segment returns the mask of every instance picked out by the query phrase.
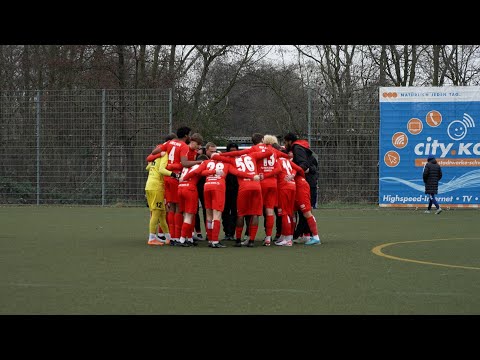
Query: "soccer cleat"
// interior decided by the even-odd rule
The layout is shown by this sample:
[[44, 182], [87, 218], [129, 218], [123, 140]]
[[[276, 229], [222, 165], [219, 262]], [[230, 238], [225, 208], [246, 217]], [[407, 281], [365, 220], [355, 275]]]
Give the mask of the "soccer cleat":
[[279, 242], [275, 242], [275, 245], [280, 246], [286, 246], [291, 247], [293, 245], [292, 240], [288, 240], [284, 239], [283, 240]]
[[192, 239], [198, 241], [202, 241], [204, 240], [202, 234], [196, 234], [198, 235], [193, 235]]
[[215, 248], [224, 248], [228, 247], [219, 242], [215, 243], [212, 243], [210, 247]]
[[254, 247], [254, 240], [249, 240], [247, 246], [248, 247]]
[[157, 238], [161, 240], [166, 240], [166, 238], [163, 234], [161, 235], [157, 234]]
[[236, 247], [242, 247], [242, 243], [241, 243], [240, 239], [237, 239], [234, 245]]
[[305, 241], [305, 245], [314, 245], [321, 244], [321, 241], [318, 239], [314, 239], [313, 237], [311, 238], [306, 243]]
[[310, 236], [304, 236], [300, 237], [296, 238], [298, 239], [293, 239], [293, 243], [300, 244], [304, 244], [308, 241], [310, 240]]
[[436, 215], [440, 214], [443, 210], [444, 209], [440, 208], [435, 212]]
[[244, 236], [243, 241], [240, 243], [244, 246], [248, 245], [248, 244], [250, 240], [248, 235]]
[[171, 240], [170, 245], [172, 246], [189, 247], [189, 246], [190, 245], [185, 242], [183, 243], [179, 241], [175, 240]]
[[270, 246], [271, 244], [271, 240], [264, 240], [263, 244], [261, 245], [266, 246]]
[[429, 214], [431, 213], [430, 210], [426, 210], [425, 212], [424, 210], [424, 213]]
[[153, 246], [163, 246], [164, 244], [163, 242], [157, 239], [150, 239], [152, 240], [148, 240], [147, 244]]
[[286, 236], [281, 235], [277, 241], [276, 239], [275, 243], [274, 241], [275, 245], [277, 245], [284, 241], [285, 237]]

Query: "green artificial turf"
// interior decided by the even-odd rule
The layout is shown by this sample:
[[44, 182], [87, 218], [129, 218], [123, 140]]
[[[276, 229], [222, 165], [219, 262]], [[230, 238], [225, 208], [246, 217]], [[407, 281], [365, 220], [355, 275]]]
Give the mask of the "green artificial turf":
[[[310, 247], [296, 244], [292, 247], [261, 247], [264, 233], [260, 225], [255, 248], [235, 248], [232, 241], [226, 241], [227, 249], [209, 249], [204, 241], [196, 248], [168, 247], [150, 247], [146, 244], [149, 213], [147, 208], [124, 208], [32, 206], [0, 206], [0, 314], [359, 314], [393, 314], [480, 314], [480, 211], [470, 209], [444, 211], [441, 215], [425, 214], [420, 210], [367, 208], [363, 209], [317, 209], [315, 213], [322, 244]], [[376, 254], [371, 249], [391, 243]]]

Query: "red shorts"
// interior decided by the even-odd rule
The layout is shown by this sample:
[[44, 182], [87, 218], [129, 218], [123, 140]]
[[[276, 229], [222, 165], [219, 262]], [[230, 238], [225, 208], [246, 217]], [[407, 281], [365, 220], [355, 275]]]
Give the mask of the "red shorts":
[[294, 210], [295, 195], [296, 191], [293, 189], [279, 189], [278, 196], [278, 205], [279, 213], [288, 214], [293, 214]]
[[192, 187], [183, 187], [179, 186], [178, 193], [179, 203], [178, 201], [180, 211], [192, 214], [196, 214], [198, 207], [198, 192], [196, 186]]
[[239, 190], [237, 200], [237, 212], [238, 216], [252, 215], [256, 215], [260, 216], [263, 214], [263, 210], [262, 191], [259, 185], [257, 189], [249, 189]]
[[262, 192], [263, 206], [266, 208], [270, 208], [272, 209], [277, 206], [278, 201], [277, 196], [277, 187], [266, 187], [262, 186]]
[[223, 212], [225, 204], [225, 190], [221, 188], [219, 189], [213, 189], [205, 187], [204, 190], [204, 198], [205, 208], [207, 209], [211, 209]]
[[311, 211], [312, 207], [311, 208], [310, 192], [310, 188], [308, 187], [300, 187], [302, 188], [297, 187], [295, 198], [295, 204], [294, 209], [295, 211], [299, 210], [303, 213], [310, 211]]
[[177, 203], [179, 202], [178, 193], [178, 187], [179, 181], [171, 177], [166, 177], [164, 178], [165, 182], [165, 198], [168, 204], [169, 203]]

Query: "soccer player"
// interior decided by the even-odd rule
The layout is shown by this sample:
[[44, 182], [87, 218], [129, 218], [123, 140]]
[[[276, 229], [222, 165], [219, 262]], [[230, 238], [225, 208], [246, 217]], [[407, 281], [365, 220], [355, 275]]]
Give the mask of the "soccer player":
[[[321, 244], [320, 238], [319, 238], [316, 220], [312, 212], [311, 200], [310, 187], [308, 183], [304, 177], [297, 173], [295, 177], [296, 191], [294, 209], [294, 211], [301, 211], [307, 222], [309, 228], [312, 235], [309, 240], [305, 242], [305, 245], [314, 245]], [[297, 241], [293, 241], [297, 243], [300, 243], [297, 238]]]
[[[241, 237], [245, 215], [252, 215], [250, 222], [250, 229], [248, 247], [253, 247], [255, 238], [258, 230], [258, 217], [262, 215], [263, 209], [262, 189], [259, 182], [242, 177], [241, 179], [238, 179], [239, 189], [237, 203], [236, 242], [235, 247], [242, 247]], [[236, 152], [223, 153], [222, 155], [215, 155], [215, 158], [221, 159], [222, 161], [229, 162], [236, 167], [239, 172], [254, 176], [257, 175], [261, 178], [258, 174], [257, 165], [258, 160], [271, 156], [273, 153], [272, 149], [265, 148], [261, 151], [235, 156]], [[229, 160], [229, 156], [224, 156], [228, 154], [235, 157]]]
[[282, 170], [278, 161], [277, 158], [287, 156], [283, 153], [279, 154], [275, 148], [270, 146], [274, 144], [278, 144], [278, 140], [275, 136], [266, 134], [263, 138], [262, 143], [268, 146], [266, 147], [272, 150], [273, 154], [269, 157], [264, 159], [260, 163], [259, 167], [259, 171], [262, 175], [262, 179], [261, 183], [262, 191], [263, 204], [265, 212], [265, 232], [266, 236], [263, 245], [266, 246], [270, 246], [271, 242], [271, 238], [275, 221], [275, 208], [278, 204], [278, 191], [277, 176]]
[[166, 240], [167, 245], [171, 238], [169, 232], [169, 228], [166, 220], [164, 196], [164, 176], [169, 176], [176, 177], [176, 174], [166, 169], [168, 158], [166, 153], [163, 157], [148, 163], [146, 169], [149, 173], [145, 187], [145, 194], [149, 208], [151, 213], [149, 225], [149, 236], [148, 245], [153, 245], [160, 246], [165, 243], [159, 239], [156, 234], [158, 223], [162, 227]]
[[[197, 183], [201, 176], [201, 175], [197, 173], [193, 176], [185, 178], [188, 173], [197, 169], [201, 165], [197, 164], [191, 167], [187, 167], [183, 168], [179, 181], [178, 190], [179, 204], [180, 212], [183, 213], [183, 223], [181, 228], [181, 232], [179, 240], [175, 245], [186, 246], [195, 246], [198, 244], [193, 240], [192, 236], [194, 225], [195, 215], [198, 210], [198, 196]], [[201, 155], [197, 160], [208, 160], [207, 155]]]
[[[163, 144], [158, 144], [154, 150], [161, 147], [170, 140], [177, 138], [175, 133], [169, 133], [171, 134], [167, 135]], [[158, 226], [158, 230], [157, 237], [161, 239], [161, 240], [165, 240], [165, 238], [163, 230], [161, 227], [160, 223]], [[151, 155], [150, 154], [147, 158], [147, 164], [148, 162], [152, 162], [156, 159], [162, 156], [160, 155], [162, 154], [157, 154], [159, 155], [155, 155], [155, 157], [151, 157]], [[162, 189], [164, 192], [164, 187]]]
[[248, 149], [224, 153], [224, 155], [237, 156], [254, 152], [270, 150], [273, 153], [268, 157], [261, 158], [256, 161], [256, 165], [258, 172], [262, 179], [260, 183], [262, 192], [263, 207], [265, 214], [265, 232], [266, 236], [263, 245], [266, 246], [270, 246], [273, 228], [275, 221], [274, 217], [275, 215], [274, 211], [277, 201], [277, 181], [276, 176], [281, 170], [279, 166], [275, 166], [277, 162], [277, 157], [287, 157], [287, 155], [269, 146], [274, 143], [279, 143], [276, 137], [272, 135], [263, 135], [259, 133], [254, 133], [252, 136], [252, 142], [254, 145]]
[[[237, 177], [231, 173], [228, 173], [225, 180], [226, 186], [225, 201], [225, 205], [224, 209], [222, 213], [222, 221], [223, 229], [225, 236], [224, 240], [234, 240], [235, 232], [235, 227], [237, 214], [237, 210], [236, 203], [237, 205], [238, 187], [239, 187]], [[229, 143], [226, 147], [226, 151], [238, 151], [238, 145], [234, 143]]]
[[230, 158], [226, 158], [227, 162], [222, 161], [218, 155], [213, 156], [216, 151], [216, 145], [213, 143], [206, 143], [207, 155], [211, 156], [210, 160], [203, 162], [197, 169], [187, 173], [183, 179], [187, 179], [196, 174], [199, 173], [206, 177], [204, 189], [205, 205], [207, 212], [207, 229], [209, 242], [209, 246], [213, 248], [224, 248], [226, 246], [219, 242], [220, 224], [221, 218], [225, 203], [225, 189], [226, 191], [225, 181], [226, 175], [230, 172], [239, 177], [250, 180], [256, 180], [257, 184], [260, 179], [259, 175], [237, 170], [234, 165], [230, 164]]
[[294, 179], [297, 172], [304, 174], [303, 169], [288, 159], [282, 157], [278, 159], [282, 170], [278, 177], [278, 213], [282, 218], [282, 233], [278, 241], [275, 242], [275, 245], [282, 246], [292, 246], [293, 234], [294, 229], [293, 222], [294, 206], [296, 187]]
[[[201, 176], [197, 183], [197, 189], [199, 200], [199, 204], [201, 204], [197, 207], [202, 209], [203, 221], [205, 232], [207, 228], [206, 221], [206, 211], [204, 201], [204, 191], [205, 177]], [[195, 218], [194, 224], [196, 234], [192, 235], [194, 240], [199, 241], [204, 240], [202, 234], [202, 230], [201, 226], [202, 222], [200, 217], [200, 213], [198, 209]], [[210, 158], [207, 156], [205, 148], [201, 148], [201, 156], [205, 156], [207, 161]], [[200, 159], [198, 156], [196, 160]]]
[[[177, 139], [171, 140], [154, 150], [151, 155], [159, 154], [163, 151], [167, 151], [168, 155], [168, 163], [167, 168], [172, 168], [172, 171], [176, 173], [179, 178], [180, 174], [179, 163], [184, 167], [189, 167], [202, 162], [195, 160], [188, 160], [189, 147], [186, 143], [190, 141], [190, 135], [191, 129], [186, 126], [177, 129]], [[165, 195], [168, 206], [167, 220], [171, 233], [172, 238], [176, 241], [178, 241], [180, 237], [181, 229], [183, 222], [183, 216], [180, 211], [178, 205], [178, 180], [173, 178], [166, 178], [165, 185]]]

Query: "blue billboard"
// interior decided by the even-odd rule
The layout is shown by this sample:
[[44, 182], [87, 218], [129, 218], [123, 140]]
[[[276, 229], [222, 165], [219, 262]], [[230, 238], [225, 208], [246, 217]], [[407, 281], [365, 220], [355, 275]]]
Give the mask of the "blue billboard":
[[428, 198], [424, 192], [423, 169], [429, 154], [433, 155], [442, 168], [443, 176], [440, 182], [437, 198], [441, 206], [460, 207], [479, 207], [480, 201], [480, 87], [380, 87], [379, 178], [379, 206], [384, 207], [408, 207], [427, 206]]

